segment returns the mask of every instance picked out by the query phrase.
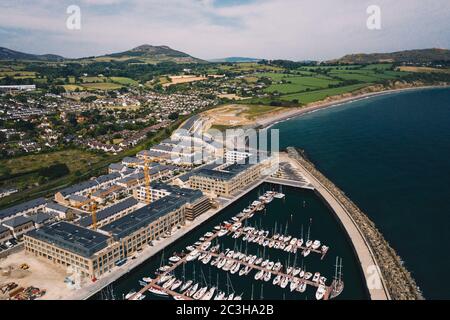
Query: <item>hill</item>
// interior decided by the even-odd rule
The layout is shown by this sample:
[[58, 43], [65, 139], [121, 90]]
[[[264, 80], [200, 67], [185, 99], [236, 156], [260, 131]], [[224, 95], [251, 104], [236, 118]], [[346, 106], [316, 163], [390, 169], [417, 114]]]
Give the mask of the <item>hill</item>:
[[40, 55], [25, 53], [17, 51], [2, 47], [0, 47], [0, 60], [31, 60], [36, 61], [34, 60], [41, 61], [60, 61], [64, 60], [64, 57], [52, 54], [48, 54]]
[[362, 64], [384, 62], [402, 62], [423, 63], [437, 61], [450, 61], [450, 50], [433, 48], [431, 49], [409, 50], [387, 53], [379, 53], [365, 54], [361, 53], [357, 54], [348, 54], [338, 59], [327, 61], [327, 63], [356, 64]]
[[130, 59], [137, 60], [148, 63], [156, 63], [168, 61], [179, 63], [201, 63], [205, 61], [191, 56], [185, 53], [171, 48], [167, 46], [154, 46], [145, 44], [123, 52], [115, 53], [95, 57], [92, 59], [99, 61], [129, 60]]

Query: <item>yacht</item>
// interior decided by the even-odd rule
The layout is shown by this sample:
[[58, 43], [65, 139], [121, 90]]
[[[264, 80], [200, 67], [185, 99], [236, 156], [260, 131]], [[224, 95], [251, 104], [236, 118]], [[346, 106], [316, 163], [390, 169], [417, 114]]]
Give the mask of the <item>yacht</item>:
[[215, 289], [217, 288], [213, 287], [209, 289], [201, 298], [201, 300], [211, 300], [214, 295]]
[[193, 281], [191, 280], [189, 280], [183, 284], [180, 289], [180, 292], [183, 292], [187, 290], [193, 283]]
[[208, 264], [212, 258], [212, 256], [213, 255], [209, 254], [205, 257], [204, 257], [203, 261], [202, 259], [203, 264]]
[[162, 275], [160, 279], [158, 280], [158, 284], [161, 284], [169, 280], [173, 277], [171, 274], [165, 274], [167, 275]]
[[200, 284], [196, 283], [191, 287], [189, 288], [185, 294], [186, 296], [191, 297], [197, 290], [199, 286], [199, 285]]
[[173, 296], [174, 300], [188, 300], [186, 298], [181, 295], [177, 295]]
[[307, 286], [306, 282], [304, 282], [302, 281], [298, 286], [296, 290], [296, 291], [301, 292], [302, 292], [302, 293], [306, 291]]
[[256, 280], [260, 280], [264, 275], [264, 270], [260, 270], [260, 271], [256, 273], [254, 279]]
[[214, 298], [214, 300], [224, 300], [225, 298], [225, 293], [221, 291], [219, 291]]
[[180, 287], [183, 282], [180, 280], [176, 280], [172, 286], [171, 286], [170, 290], [174, 291], [175, 290], [179, 287]]
[[325, 285], [325, 283], [327, 279], [326, 277], [322, 276], [321, 276], [319, 280], [319, 283], [323, 285]]
[[174, 278], [173, 276], [172, 278], [163, 284], [162, 287], [166, 289], [170, 288], [174, 283], [176, 280], [175, 276]]
[[318, 272], [316, 272], [313, 277], [312, 281], [314, 282], [318, 282], [320, 278], [320, 273]]
[[234, 274], [239, 271], [239, 270], [241, 266], [241, 264], [239, 263], [237, 263], [231, 268], [230, 273], [233, 274]]
[[204, 287], [203, 287], [196, 292], [193, 296], [193, 297], [195, 300], [199, 300], [205, 295], [207, 290], [208, 290], [208, 287], [206, 286]]
[[266, 272], [263, 278], [264, 281], [266, 282], [270, 281], [272, 273], [271, 275], [271, 272]]
[[307, 240], [306, 242], [306, 246], [307, 248], [311, 247], [311, 246], [313, 242], [312, 240]]
[[132, 296], [136, 294], [136, 291], [133, 290], [131, 291], [125, 295], [125, 299], [127, 300], [131, 298]]
[[222, 229], [218, 232], [218, 236], [220, 237], [225, 236], [228, 232], [228, 230], [226, 229]]
[[258, 265], [262, 263], [263, 259], [264, 258], [260, 257], [256, 259], [254, 263], [256, 265]]
[[273, 285], [278, 285], [280, 282], [282, 277], [280, 276], [282, 275], [278, 275], [274, 278], [273, 283]]
[[316, 240], [312, 243], [311, 248], [313, 249], [317, 249], [321, 246], [321, 242], [318, 240]]
[[298, 279], [294, 279], [291, 283], [290, 285], [290, 289], [291, 293], [293, 291], [298, 287], [299, 283]]
[[272, 269], [274, 265], [274, 263], [275, 262], [271, 261], [267, 264], [266, 269], [271, 270], [272, 270]]
[[158, 288], [154, 287], [151, 287], [147, 290], [150, 292], [156, 295], [163, 296], [168, 296], [168, 294], [162, 290]]
[[314, 275], [310, 272], [305, 272], [304, 277], [304, 279], [308, 280]]
[[188, 246], [185, 248], [189, 251], [193, 251], [195, 248], [192, 246]]
[[182, 259], [178, 256], [173, 256], [168, 259], [168, 260], [172, 262], [177, 262]]
[[282, 279], [280, 283], [280, 285], [282, 288], [286, 288], [286, 286], [287, 286], [289, 282], [289, 278], [287, 277], [286, 277]]
[[296, 246], [297, 244], [297, 247], [301, 247], [303, 244], [303, 239], [298, 239], [297, 242]]
[[225, 265], [227, 261], [226, 257], [225, 259], [224, 257], [222, 260], [218, 262], [217, 267], [220, 269], [222, 269]]
[[318, 288], [315, 295], [317, 300], [321, 300], [326, 292], [326, 288], [325, 286], [321, 284]]
[[274, 197], [278, 199], [281, 199], [285, 197], [285, 194], [281, 193], [282, 192], [278, 192], [276, 193], [275, 193]]
[[149, 283], [153, 281], [153, 278], [149, 277], [143, 277], [142, 280], [147, 283]]
[[309, 249], [305, 249], [302, 253], [304, 257], [308, 256], [310, 254], [311, 250]]
[[293, 276], [297, 276], [301, 271], [301, 268], [294, 268], [293, 273], [292, 271]]

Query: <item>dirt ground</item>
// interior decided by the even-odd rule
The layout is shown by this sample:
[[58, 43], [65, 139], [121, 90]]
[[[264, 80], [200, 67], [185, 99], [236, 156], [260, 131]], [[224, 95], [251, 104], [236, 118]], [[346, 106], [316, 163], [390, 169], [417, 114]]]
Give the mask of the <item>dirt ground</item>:
[[185, 83], [191, 82], [204, 80], [208, 78], [202, 76], [188, 75], [184, 75], [182, 76], [170, 76], [171, 82], [165, 83], [164, 82], [163, 86], [168, 86], [176, 84]]
[[[25, 288], [31, 286], [46, 290], [46, 294], [39, 299], [49, 300], [63, 299], [69, 295], [74, 290], [67, 286], [64, 282], [65, 277], [69, 275], [64, 268], [58, 266], [52, 263], [36, 257], [30, 254], [25, 253], [25, 249], [12, 254], [7, 257], [0, 260], [0, 285], [11, 282], [15, 282], [21, 287]], [[28, 270], [22, 270], [17, 267], [26, 262], [30, 267]], [[8, 298], [0, 292], [0, 300]]]

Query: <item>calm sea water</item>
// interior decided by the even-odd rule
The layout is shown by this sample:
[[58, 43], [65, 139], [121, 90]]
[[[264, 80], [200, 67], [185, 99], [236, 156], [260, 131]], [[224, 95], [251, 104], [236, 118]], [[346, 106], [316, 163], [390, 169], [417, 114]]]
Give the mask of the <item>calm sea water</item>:
[[312, 113], [278, 124], [274, 128], [280, 129], [280, 147], [297, 146], [305, 149], [309, 157], [328, 178], [345, 191], [347, 195], [369, 215], [401, 257], [428, 299], [450, 299], [450, 253], [450, 89], [428, 89], [380, 96]]
[[[297, 255], [287, 253], [280, 250], [267, 248], [254, 244], [248, 244], [240, 239], [234, 239], [228, 235], [218, 239], [222, 251], [226, 248], [237, 249], [242, 252], [264, 256], [274, 261], [279, 261], [284, 265], [294, 265], [299, 266], [313, 273], [317, 271], [328, 278], [327, 284], [330, 284], [334, 274], [334, 268], [336, 256], [343, 258], [343, 279], [345, 284], [343, 293], [335, 299], [364, 299], [368, 298], [360, 268], [355, 258], [352, 247], [343, 231], [330, 211], [313, 191], [286, 187], [282, 190], [286, 195], [285, 200], [275, 199], [267, 205], [266, 210], [256, 214], [248, 220], [248, 224], [273, 232], [275, 228], [299, 238], [303, 232], [305, 239], [309, 228], [312, 239], [318, 239], [331, 248], [322, 261], [317, 253], [311, 253], [307, 258], [302, 258], [299, 251]], [[218, 285], [219, 289], [225, 292], [235, 292], [243, 295], [243, 299], [280, 299], [315, 300], [315, 288], [309, 287], [305, 293], [290, 292], [289, 287], [282, 289], [272, 284], [273, 276], [270, 282], [258, 281], [254, 280], [255, 271], [251, 271], [249, 276], [234, 275], [198, 261], [186, 263], [184, 270], [181, 266], [175, 270], [175, 275], [181, 279], [184, 275], [186, 280], [192, 279], [203, 284], [206, 283], [212, 286]], [[241, 211], [266, 190], [272, 189], [279, 190], [278, 186], [268, 184], [264, 184], [240, 199], [207, 222], [196, 229], [117, 281], [111, 286], [116, 299], [120, 299], [131, 290], [140, 289], [139, 280], [146, 276], [154, 277], [154, 272], [175, 252], [181, 252], [186, 246], [191, 245], [205, 233], [224, 220], [229, 219]], [[97, 294], [94, 299], [112, 298], [109, 288]], [[145, 299], [161, 299], [147, 291]]]

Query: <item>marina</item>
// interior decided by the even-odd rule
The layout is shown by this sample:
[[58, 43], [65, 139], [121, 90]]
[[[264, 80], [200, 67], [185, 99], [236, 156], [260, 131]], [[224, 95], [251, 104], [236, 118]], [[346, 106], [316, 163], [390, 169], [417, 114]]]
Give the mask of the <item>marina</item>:
[[[278, 227], [276, 221], [271, 233], [268, 228], [255, 228], [252, 224], [258, 225], [258, 219], [267, 216], [267, 206], [271, 206], [274, 202], [283, 205], [284, 201], [284, 194], [271, 191], [270, 200], [265, 202], [258, 193], [258, 200], [253, 199], [247, 207], [228, 219], [216, 224], [198, 237], [198, 241], [187, 245], [169, 258], [167, 264], [162, 264], [163, 258], [154, 278], [144, 283], [140, 279], [141, 289], [129, 297], [130, 301], [146, 294], [150, 299], [167, 298], [171, 297], [177, 300], [221, 300], [250, 299], [255, 298], [254, 287], [260, 288], [260, 299], [263, 294], [263, 285], [266, 293], [272, 290], [281, 290], [283, 298], [302, 299], [302, 294], [308, 290], [313, 292], [312, 297], [325, 300], [338, 297], [344, 290], [344, 283], [342, 275], [342, 260], [337, 259], [329, 271], [335, 271], [327, 282], [326, 276], [317, 271], [307, 271], [303, 259], [313, 259], [312, 255], [308, 257], [303, 253], [307, 250], [318, 255], [321, 262], [326, 258], [329, 247], [324, 245], [318, 240], [310, 240], [310, 234], [311, 218], [308, 222], [308, 231], [304, 236], [302, 224], [300, 234], [295, 236], [287, 234], [288, 226]], [[248, 279], [252, 284], [251, 296], [242, 296], [238, 290], [230, 290], [231, 281], [229, 276]], [[225, 272], [227, 288], [226, 292], [219, 284], [219, 273], [222, 278]], [[186, 277], [186, 271], [189, 267], [193, 268], [194, 278]], [[231, 240], [232, 246], [227, 248], [221, 243], [223, 239]], [[196, 265], [201, 274], [200, 281], [196, 280], [195, 273]], [[209, 281], [202, 270], [208, 267]], [[216, 285], [211, 279], [214, 272], [217, 279]], [[302, 258], [302, 266], [295, 263]], [[280, 255], [287, 259], [284, 264]], [[271, 252], [277, 252], [276, 256]]]

